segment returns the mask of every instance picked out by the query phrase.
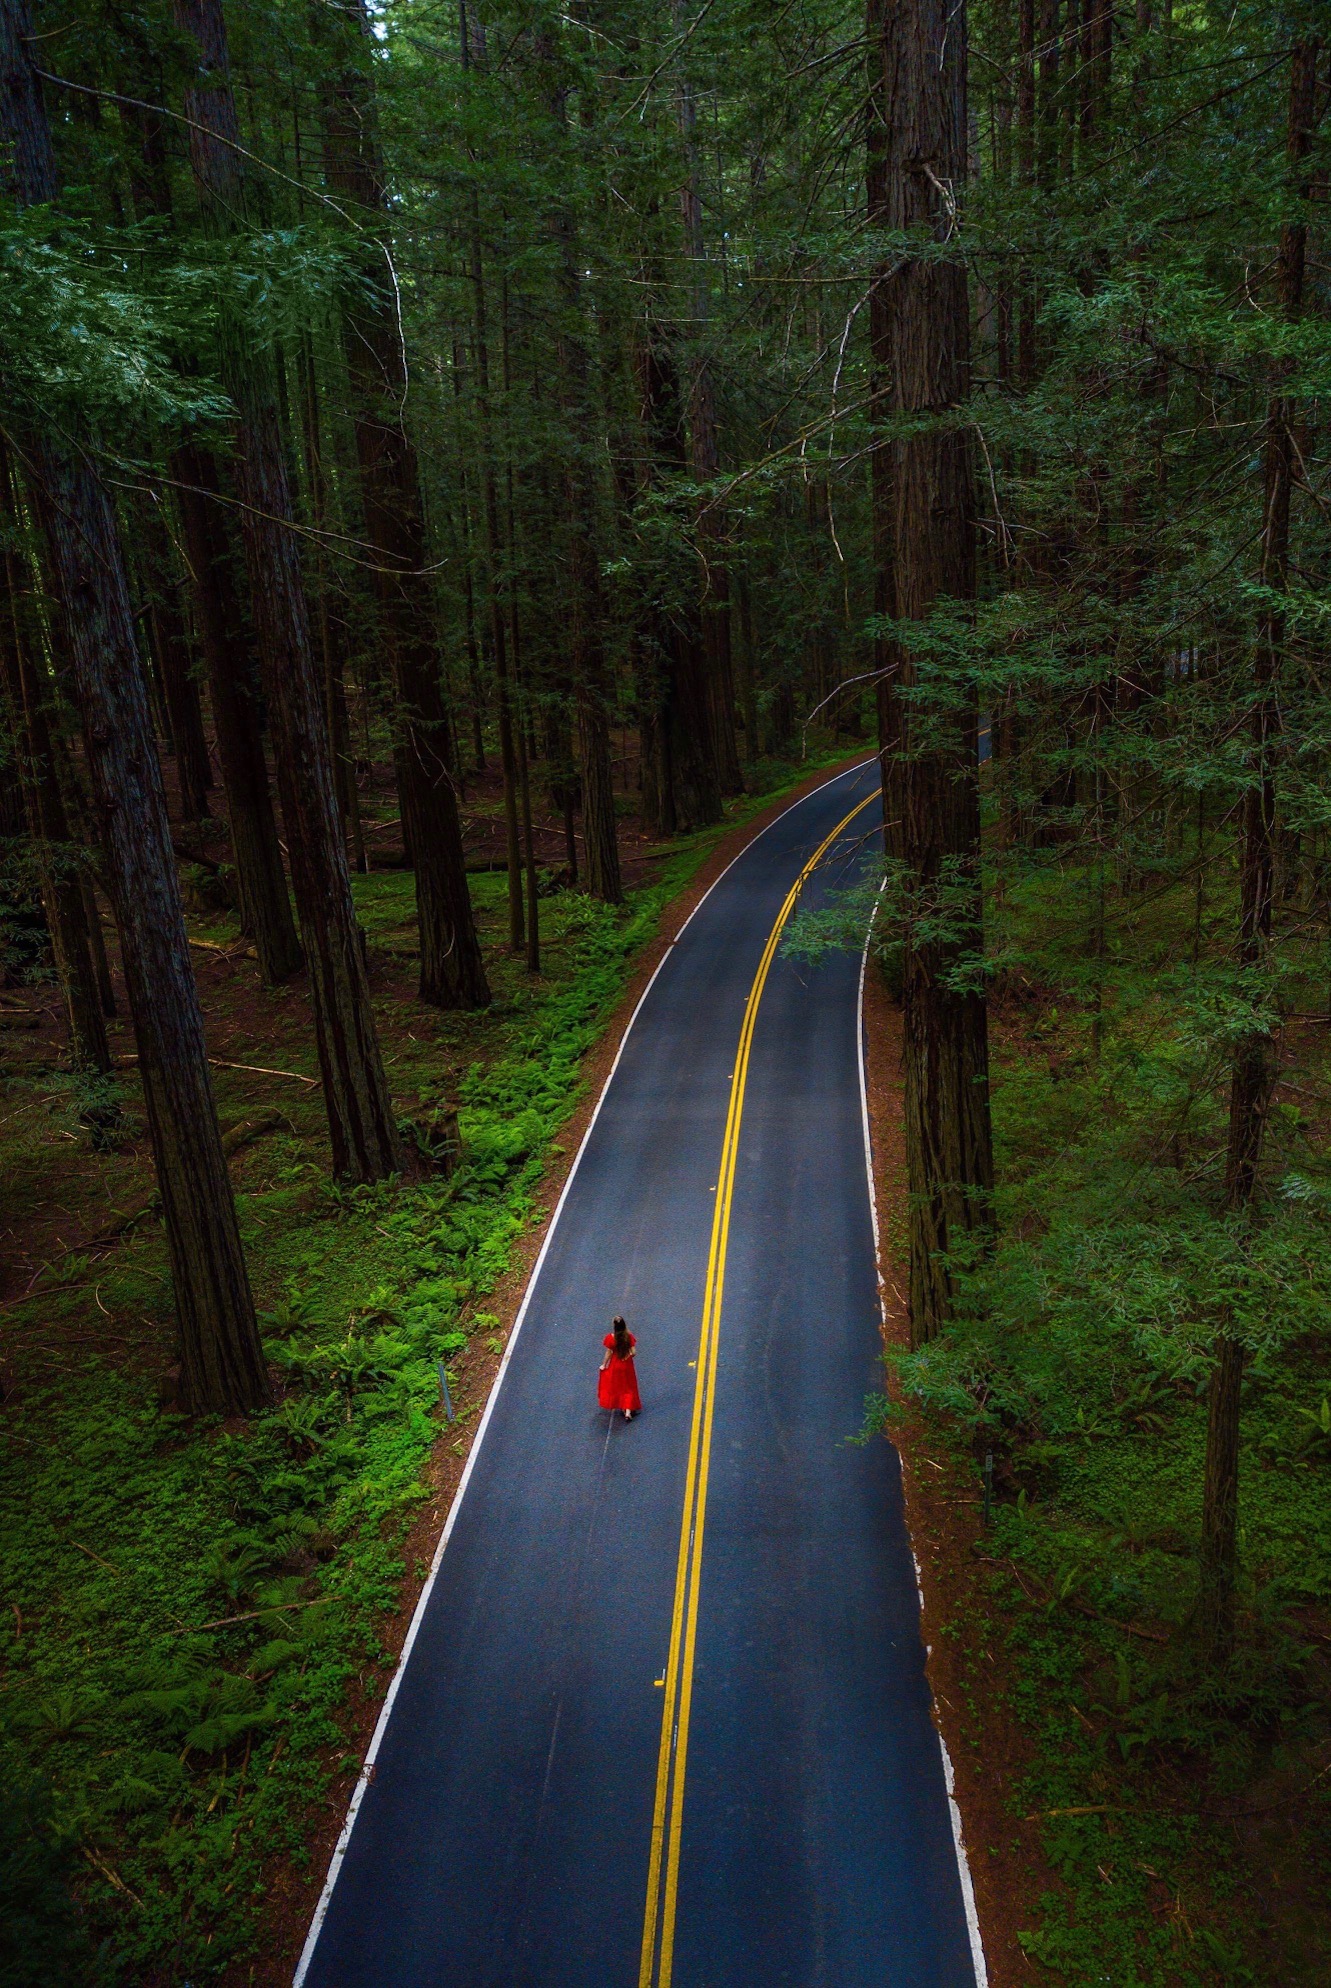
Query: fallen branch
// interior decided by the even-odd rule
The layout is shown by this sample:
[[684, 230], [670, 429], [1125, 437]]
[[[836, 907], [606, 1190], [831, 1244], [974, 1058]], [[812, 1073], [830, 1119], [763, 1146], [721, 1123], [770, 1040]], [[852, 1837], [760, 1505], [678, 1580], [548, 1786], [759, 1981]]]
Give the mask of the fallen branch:
[[[291, 1071], [230, 1061], [213, 1057], [208, 1057], [209, 1066], [257, 1074], [265, 1074], [297, 1081], [311, 1087], [317, 1087], [319, 1080]], [[137, 1054], [125, 1054], [116, 1059], [118, 1064], [136, 1063], [140, 1060]]]
[[1234, 1821], [1271, 1813], [1303, 1799], [1331, 1772], [1330, 1762], [1303, 1787], [1272, 1802], [1238, 1808], [1225, 1808], [1204, 1804], [1158, 1803], [1148, 1810], [1133, 1810], [1119, 1804], [1080, 1805], [1033, 1812], [1023, 1819], [1028, 1822], [1046, 1819], [1113, 1813], [1138, 1814], [1150, 1813], [1206, 1817], [1226, 1821]]
[[138, 1907], [142, 1908], [142, 1899], [116, 1874], [114, 1870], [103, 1862], [90, 1847], [85, 1844], [81, 1846], [84, 1855], [93, 1867], [116, 1889], [129, 1899]]
[[1106, 1623], [1128, 1634], [1163, 1645], [1169, 1644], [1167, 1633], [1107, 1615], [1088, 1604], [1067, 1596], [1066, 1600], [1080, 1612], [1089, 1617]]
[[1081, 1805], [1034, 1812], [1023, 1819], [1028, 1822], [1047, 1819], [1122, 1812], [1121, 1805], [1107, 1804], [1098, 1805]]
[[332, 1605], [340, 1598], [335, 1596], [323, 1596], [305, 1601], [274, 1605], [215, 1620], [195, 1628], [184, 1626], [172, 1634], [199, 1634], [224, 1626], [231, 1626], [275, 1614], [280, 1614], [319, 1605]]
[[192, 947], [216, 954], [229, 961], [242, 958], [257, 959], [257, 950], [251, 945], [246, 945], [239, 948], [232, 948], [218, 942], [213, 942], [193, 937], [189, 937], [188, 944]]
[[87, 1547], [76, 1541], [71, 1541], [75, 1548], [114, 1575], [118, 1577], [120, 1570], [116, 1568]]
[[160, 1200], [154, 1188], [137, 1201], [127, 1210], [118, 1212], [109, 1225], [88, 1239], [84, 1247], [94, 1249], [119, 1240], [142, 1219], [151, 1213], [160, 1213]]
[[290, 1121], [285, 1114], [275, 1108], [269, 1108], [251, 1118], [242, 1120], [222, 1134], [222, 1150], [229, 1159], [237, 1151], [280, 1127], [292, 1129]]

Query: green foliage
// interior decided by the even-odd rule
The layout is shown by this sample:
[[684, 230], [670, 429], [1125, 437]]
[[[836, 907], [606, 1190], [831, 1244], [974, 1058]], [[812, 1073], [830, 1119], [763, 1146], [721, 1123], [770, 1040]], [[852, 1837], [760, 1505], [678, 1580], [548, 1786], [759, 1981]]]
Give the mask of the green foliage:
[[127, 280], [127, 267], [140, 266], [147, 241], [131, 230], [118, 242], [99, 229], [91, 233], [64, 224], [53, 233], [50, 214], [41, 208], [6, 217], [0, 206], [0, 371], [17, 403], [65, 426], [90, 421], [129, 433], [145, 422], [161, 429], [194, 422], [219, 423], [228, 406], [212, 383], [183, 376], [173, 362], [173, 351], [186, 332], [183, 286], [171, 294], [146, 294], [143, 284]]
[[[974, 1462], [994, 1453], [996, 1491], [987, 1600], [968, 1637], [1005, 1642], [1033, 1758], [1013, 1800], [1036, 1816], [1061, 1888], [1022, 1936], [1024, 1950], [1059, 1980], [1156, 1983], [1319, 1979], [1327, 1957], [1324, 1929], [1294, 1921], [1271, 1948], [1250, 1865], [1226, 1817], [1315, 1783], [1276, 1859], [1280, 1884], [1324, 1879], [1325, 1801], [1315, 1780], [1331, 1723], [1331, 1697], [1318, 1643], [1331, 1608], [1331, 1199], [1322, 1120], [1278, 1106], [1255, 1220], [1226, 1214], [1222, 1197], [1228, 1036], [1224, 961], [1191, 954], [1191, 880], [1148, 900], [1111, 887], [1098, 1032], [1093, 1027], [1081, 902], [1087, 869], [1066, 857], [1009, 882], [990, 934], [997, 960], [995, 1115], [999, 1177], [993, 1249], [957, 1262], [957, 1318], [939, 1339], [894, 1360], [896, 1382], [926, 1407], [936, 1443], [949, 1439]], [[1242, 1418], [1240, 1638], [1231, 1663], [1208, 1662], [1193, 1633], [1208, 1382], [1218, 1334], [1238, 1335], [1249, 1349]], [[1299, 1092], [1319, 1084], [1323, 1054], [1316, 1038], [1283, 1071]]]

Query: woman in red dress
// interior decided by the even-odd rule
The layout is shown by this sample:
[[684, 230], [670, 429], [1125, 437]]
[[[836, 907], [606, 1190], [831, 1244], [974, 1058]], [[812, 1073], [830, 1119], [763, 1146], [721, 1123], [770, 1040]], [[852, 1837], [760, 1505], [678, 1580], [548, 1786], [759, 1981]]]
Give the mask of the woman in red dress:
[[604, 1337], [606, 1353], [600, 1368], [598, 1382], [599, 1406], [612, 1412], [621, 1409], [627, 1421], [642, 1410], [634, 1360], [635, 1336], [629, 1331], [623, 1317], [615, 1317], [611, 1332]]

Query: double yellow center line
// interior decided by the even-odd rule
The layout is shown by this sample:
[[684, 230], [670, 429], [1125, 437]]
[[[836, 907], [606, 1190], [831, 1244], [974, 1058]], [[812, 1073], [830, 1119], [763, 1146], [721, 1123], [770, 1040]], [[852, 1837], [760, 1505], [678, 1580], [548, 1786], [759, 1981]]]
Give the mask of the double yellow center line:
[[760, 1000], [783, 930], [808, 878], [846, 827], [878, 797], [875, 792], [864, 799], [837, 824], [804, 866], [785, 899], [770, 932], [746, 1002], [728, 1107], [707, 1268], [668, 1658], [650, 1851], [638, 1988], [671, 1988], [686, 1762], [698, 1620], [703, 1540], [716, 1384], [717, 1356], [732, 1199], [748, 1067]]

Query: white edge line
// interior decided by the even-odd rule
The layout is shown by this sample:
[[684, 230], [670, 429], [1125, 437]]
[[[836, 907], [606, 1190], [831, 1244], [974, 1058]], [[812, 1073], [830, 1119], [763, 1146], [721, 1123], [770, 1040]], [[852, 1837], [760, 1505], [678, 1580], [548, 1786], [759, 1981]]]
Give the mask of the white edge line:
[[[428, 1575], [418, 1600], [358, 1778], [293, 1979], [293, 1988], [301, 1988], [312, 1959], [364, 1796], [373, 1778], [377, 1757], [394, 1702], [485, 1434], [561, 1214], [634, 1025], [663, 967], [695, 916], [735, 864], [790, 813], [832, 785], [875, 763], [873, 757], [837, 773], [791, 803], [740, 848], [708, 887], [667, 945], [624, 1029], [612, 1063], [554, 1209], [527, 1285], [441, 1534]], [[861, 1089], [863, 1098], [863, 1070], [861, 1057]]]
[[[954, 1844], [968, 1932], [976, 1988], [987, 1988], [988, 1976], [960, 1810], [955, 1793], [955, 1777], [947, 1745], [940, 1728], [936, 1728], [941, 1755]], [[875, 1257], [875, 1269], [882, 1322], [887, 1323], [885, 1288], [881, 1266], [880, 1233], [873, 1167], [871, 1133], [867, 1096], [864, 1009], [864, 991], [873, 920], [872, 916], [861, 957], [856, 1017], [859, 1082], [864, 1150]], [[924, 1599], [919, 1560], [911, 1541], [911, 1551], [922, 1610]]]

